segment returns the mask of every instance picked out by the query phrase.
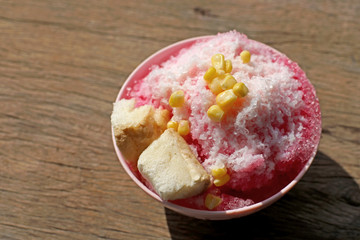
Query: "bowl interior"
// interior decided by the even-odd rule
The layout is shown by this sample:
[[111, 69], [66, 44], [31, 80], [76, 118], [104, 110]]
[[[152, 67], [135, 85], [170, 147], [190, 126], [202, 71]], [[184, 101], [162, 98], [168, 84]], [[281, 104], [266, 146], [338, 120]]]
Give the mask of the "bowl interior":
[[[122, 155], [116, 144], [114, 133], [112, 130], [112, 137], [115, 150], [121, 164], [127, 173], [136, 184], [151, 197], [160, 202], [166, 207], [184, 215], [201, 219], [218, 220], [229, 219], [248, 215], [258, 211], [270, 205], [279, 199], [289, 191], [302, 177], [308, 169], [311, 164], [316, 153], [316, 149], [307, 163], [294, 180], [293, 180], [285, 187], [280, 191], [272, 196], [262, 201], [249, 206], [237, 209], [222, 211], [210, 211], [193, 209], [180, 206], [167, 201], [162, 200], [159, 196], [146, 187], [134, 174]], [[132, 87], [137, 84], [137, 82], [146, 76], [150, 71], [151, 66], [155, 65], [159, 65], [170, 58], [171, 56], [175, 56], [179, 53], [181, 49], [187, 48], [194, 44], [195, 42], [208, 39], [214, 36], [202, 36], [181, 41], [164, 48], [150, 56], [139, 65], [129, 76], [122, 87], [117, 97], [116, 101], [125, 98], [129, 98], [129, 93]]]

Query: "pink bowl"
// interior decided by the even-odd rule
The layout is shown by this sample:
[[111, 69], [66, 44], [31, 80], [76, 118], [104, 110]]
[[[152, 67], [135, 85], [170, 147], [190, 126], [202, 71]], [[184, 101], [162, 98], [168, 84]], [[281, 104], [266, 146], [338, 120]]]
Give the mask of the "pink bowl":
[[[112, 138], [115, 150], [121, 164], [127, 173], [136, 184], [151, 197], [160, 202], [166, 207], [174, 211], [184, 215], [200, 219], [215, 220], [223, 220], [245, 216], [256, 212], [267, 207], [278, 200], [288, 192], [304, 175], [310, 166], [316, 154], [317, 148], [315, 149], [307, 163], [294, 180], [293, 180], [285, 187], [280, 191], [272, 196], [262, 201], [255, 204], [237, 209], [222, 211], [210, 211], [193, 209], [177, 205], [167, 201], [162, 200], [158, 195], [150, 190], [137, 178], [128, 165], [117, 146], [113, 130], [112, 131]], [[158, 65], [167, 60], [172, 56], [176, 55], [181, 49], [189, 47], [197, 41], [204, 40], [214, 36], [203, 36], [201, 37], [197, 37], [184, 40], [173, 44], [160, 50], [149, 57], [138, 66], [129, 76], [122, 87], [117, 97], [116, 101], [126, 97], [131, 88], [140, 80], [146, 76], [150, 71], [150, 67], [154, 65]]]

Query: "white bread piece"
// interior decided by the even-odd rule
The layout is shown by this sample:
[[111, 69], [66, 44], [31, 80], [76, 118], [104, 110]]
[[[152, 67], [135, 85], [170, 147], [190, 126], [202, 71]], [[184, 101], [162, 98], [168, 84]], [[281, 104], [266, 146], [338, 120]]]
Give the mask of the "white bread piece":
[[189, 146], [181, 136], [173, 129], [167, 129], [164, 133], [147, 148], [140, 156], [138, 162], [138, 168], [143, 177], [149, 181], [155, 190], [163, 200], [173, 200], [187, 198], [201, 193], [206, 190], [210, 183], [210, 175], [206, 172], [193, 153]]
[[135, 99], [125, 100], [127, 99], [123, 99], [113, 104], [113, 111], [111, 117], [111, 122], [116, 140], [117, 145], [122, 154], [127, 161], [135, 165], [141, 153], [145, 149], [156, 139], [163, 133], [170, 118], [170, 114], [168, 110], [155, 109], [153, 106], [147, 105], [135, 108]]

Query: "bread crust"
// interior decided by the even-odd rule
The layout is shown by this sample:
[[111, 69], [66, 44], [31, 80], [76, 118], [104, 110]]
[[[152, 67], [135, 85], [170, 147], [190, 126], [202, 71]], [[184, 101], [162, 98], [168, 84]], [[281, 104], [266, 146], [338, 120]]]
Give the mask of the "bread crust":
[[151, 143], [159, 137], [166, 128], [166, 125], [170, 118], [170, 114], [168, 110], [156, 109], [153, 106], [147, 105], [135, 108], [135, 99], [126, 100], [128, 99], [122, 99], [114, 104], [111, 120], [117, 145], [125, 160], [135, 166], [140, 155]]

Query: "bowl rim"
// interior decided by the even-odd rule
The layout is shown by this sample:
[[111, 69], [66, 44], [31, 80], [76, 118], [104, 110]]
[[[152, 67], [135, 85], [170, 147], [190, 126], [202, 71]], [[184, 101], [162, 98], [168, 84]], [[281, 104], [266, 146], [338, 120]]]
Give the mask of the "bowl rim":
[[[297, 184], [307, 171], [312, 163], [318, 150], [319, 141], [312, 154], [312, 155], [303, 168], [294, 179], [278, 192], [270, 197], [260, 202], [240, 208], [230, 210], [214, 211], [194, 209], [182, 206], [163, 200], [140, 181], [131, 170], [117, 146], [113, 128], [111, 128], [113, 144], [118, 158], [123, 168], [130, 177], [143, 191], [156, 200], [164, 205], [164, 206], [177, 212], [189, 216], [201, 219], [218, 220], [227, 219], [244, 216], [254, 213], [270, 205], [278, 200]], [[139, 64], [128, 77], [122, 86], [118, 94], [115, 102], [123, 99], [123, 95], [126, 93], [127, 89], [139, 71], [145, 67], [149, 68], [154, 65], [160, 65], [155, 60], [164, 56], [170, 57], [174, 55], [171, 50], [175, 48], [179, 51], [186, 45], [192, 45], [198, 41], [207, 39], [217, 36], [215, 35], [204, 35], [206, 36], [195, 37], [179, 41], [161, 49], [151, 55]], [[265, 45], [278, 52], [275, 48]], [[320, 130], [321, 128], [321, 121], [320, 123]]]

